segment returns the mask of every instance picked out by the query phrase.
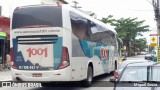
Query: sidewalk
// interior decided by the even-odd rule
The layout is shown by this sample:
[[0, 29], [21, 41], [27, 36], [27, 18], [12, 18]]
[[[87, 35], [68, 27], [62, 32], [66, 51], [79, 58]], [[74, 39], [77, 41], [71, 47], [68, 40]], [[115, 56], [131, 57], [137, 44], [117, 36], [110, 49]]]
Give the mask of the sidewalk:
[[5, 71], [0, 71], [0, 81], [12, 81], [11, 72], [10, 70], [3, 70]]
[[[144, 59], [145, 55], [136, 55], [134, 56], [130, 56], [126, 57], [126, 60], [146, 60]], [[120, 64], [121, 63], [124, 61], [120, 60]]]

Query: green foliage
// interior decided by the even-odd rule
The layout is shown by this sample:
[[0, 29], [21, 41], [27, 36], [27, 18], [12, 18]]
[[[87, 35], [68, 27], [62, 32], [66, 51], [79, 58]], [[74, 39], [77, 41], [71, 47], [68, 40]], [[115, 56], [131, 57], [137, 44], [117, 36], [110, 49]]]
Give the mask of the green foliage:
[[145, 48], [147, 48], [147, 43], [146, 38], [142, 38], [138, 39], [135, 39], [135, 43], [134, 43], [136, 48], [137, 46], [140, 50], [141, 51], [145, 51]]
[[141, 36], [143, 35], [139, 33], [144, 32], [145, 32], [149, 31], [148, 27], [150, 26], [147, 25], [143, 26], [143, 24], [145, 21], [144, 20], [140, 21], [137, 21], [137, 18], [125, 18], [127, 19], [123, 18], [118, 19], [120, 20], [116, 20], [118, 21], [112, 24], [112, 25], [116, 26], [115, 30], [117, 31], [118, 35], [121, 39], [125, 41], [125, 40], [129, 40], [130, 42], [130, 40], [135, 38], [137, 35], [141, 35]]
[[[102, 18], [102, 20], [101, 21], [107, 24], [112, 24], [110, 25], [115, 26], [115, 30], [116, 30], [118, 34], [118, 38], [119, 36], [122, 40], [125, 46], [127, 46], [128, 49], [130, 49], [130, 47], [136, 47], [132, 44], [135, 43], [135, 37], [140, 36], [144, 36], [140, 33], [143, 32], [151, 31], [149, 29], [149, 25], [144, 25], [145, 20], [143, 20], [139, 21], [138, 18], [126, 18], [114, 19], [112, 15], [110, 15], [106, 18]], [[129, 50], [128, 50], [129, 52], [131, 51]]]
[[103, 18], [99, 21], [101, 21], [107, 24], [108, 23], [112, 24], [115, 20], [116, 21], [117, 20], [112, 18], [114, 17], [111, 15], [110, 14], [107, 18]]

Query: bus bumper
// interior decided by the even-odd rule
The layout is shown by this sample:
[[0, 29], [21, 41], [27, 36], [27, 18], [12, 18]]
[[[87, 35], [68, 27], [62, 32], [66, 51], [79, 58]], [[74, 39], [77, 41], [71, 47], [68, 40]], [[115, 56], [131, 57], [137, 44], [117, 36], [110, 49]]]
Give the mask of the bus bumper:
[[[58, 81], [71, 81], [71, 66], [69, 66], [63, 69], [50, 71], [35, 71], [23, 70], [19, 70], [11, 68], [11, 72], [13, 81], [39, 81], [43, 82]], [[36, 75], [35, 77], [35, 74], [39, 74], [41, 75]]]

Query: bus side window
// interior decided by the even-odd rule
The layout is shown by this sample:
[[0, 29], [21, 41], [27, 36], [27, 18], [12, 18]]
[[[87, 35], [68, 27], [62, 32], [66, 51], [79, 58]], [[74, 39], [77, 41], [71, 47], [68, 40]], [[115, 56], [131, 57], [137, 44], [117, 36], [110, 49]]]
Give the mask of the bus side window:
[[[87, 20], [77, 15], [76, 14], [77, 17], [76, 18], [72, 18], [72, 15], [71, 18], [72, 31], [75, 36], [81, 40], [84, 40], [86, 37], [86, 33], [87, 27], [86, 29], [87, 21]], [[75, 16], [74, 15], [74, 17], [75, 17]]]

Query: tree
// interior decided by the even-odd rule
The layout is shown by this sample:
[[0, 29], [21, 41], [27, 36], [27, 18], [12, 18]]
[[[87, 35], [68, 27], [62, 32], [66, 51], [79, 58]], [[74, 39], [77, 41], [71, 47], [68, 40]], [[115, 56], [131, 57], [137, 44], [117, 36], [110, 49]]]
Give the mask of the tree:
[[103, 19], [99, 20], [107, 24], [110, 23], [108, 24], [112, 24], [117, 20], [113, 18], [113, 15], [110, 15], [105, 18], [101, 18]]
[[135, 46], [137, 49], [138, 47], [141, 53], [141, 51], [145, 51], [145, 50], [147, 47], [147, 43], [146, 38], [142, 38], [138, 39], [135, 39]]
[[148, 27], [150, 26], [146, 25], [143, 25], [143, 24], [145, 21], [146, 20], [138, 21], [137, 18], [125, 18], [127, 19], [123, 18], [119, 18], [121, 19], [117, 20], [117, 22], [113, 24], [112, 25], [116, 26], [115, 30], [117, 31], [119, 37], [123, 40], [125, 46], [126, 44], [128, 53], [129, 57], [131, 54], [131, 48], [129, 47], [134, 47], [135, 49], [135, 45], [130, 43], [133, 43], [131, 42], [135, 43], [135, 37], [139, 35], [143, 36], [142, 35], [141, 32], [145, 32], [149, 31]]
[[102, 18], [102, 20], [101, 21], [105, 23], [109, 23], [114, 26], [115, 26], [115, 30], [117, 31], [118, 35], [123, 41], [124, 44], [127, 48], [128, 53], [129, 57], [131, 54], [131, 50], [130, 52], [131, 47], [135, 47], [135, 45], [131, 43], [135, 43], [135, 37], [139, 35], [142, 36], [141, 32], [145, 32], [149, 31], [148, 27], [150, 26], [146, 25], [143, 25], [145, 21], [145, 20], [138, 21], [138, 19], [136, 18], [129, 18], [131, 17], [127, 18], [121, 18], [117, 20], [112, 18], [114, 17], [111, 15], [110, 15], [106, 18]]

